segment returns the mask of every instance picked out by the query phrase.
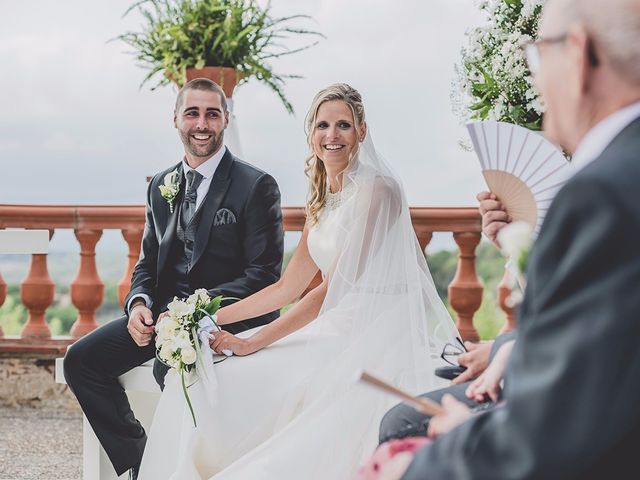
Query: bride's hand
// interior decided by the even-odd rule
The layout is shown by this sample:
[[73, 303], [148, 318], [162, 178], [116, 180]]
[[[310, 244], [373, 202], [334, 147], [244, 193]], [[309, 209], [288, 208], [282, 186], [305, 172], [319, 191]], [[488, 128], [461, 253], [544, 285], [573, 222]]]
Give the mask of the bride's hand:
[[231, 350], [235, 356], [244, 356], [254, 352], [253, 351], [248, 340], [239, 338], [228, 332], [224, 331], [211, 333], [211, 338], [209, 342], [212, 349], [218, 354], [222, 354], [223, 350]]

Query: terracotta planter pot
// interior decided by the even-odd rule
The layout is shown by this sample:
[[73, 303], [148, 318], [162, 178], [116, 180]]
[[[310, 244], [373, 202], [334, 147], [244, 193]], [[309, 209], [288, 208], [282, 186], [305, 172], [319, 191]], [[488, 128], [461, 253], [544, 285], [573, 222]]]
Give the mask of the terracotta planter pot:
[[235, 87], [240, 79], [240, 74], [234, 68], [224, 67], [207, 66], [201, 69], [189, 68], [186, 71], [187, 81], [197, 78], [206, 78], [215, 82], [221, 86], [227, 98], [231, 98]]

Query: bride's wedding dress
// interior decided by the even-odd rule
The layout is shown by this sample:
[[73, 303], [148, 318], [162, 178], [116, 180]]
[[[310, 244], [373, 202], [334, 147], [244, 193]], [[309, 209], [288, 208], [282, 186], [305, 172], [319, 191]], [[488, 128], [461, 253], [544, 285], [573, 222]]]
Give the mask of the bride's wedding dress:
[[[140, 480], [175, 479], [250, 480], [349, 479], [377, 444], [377, 430], [381, 417], [397, 400], [355, 382], [357, 371], [364, 369], [416, 394], [441, 386], [433, 375], [443, 344], [458, 335], [435, 289], [411, 226], [408, 208], [399, 182], [376, 153], [370, 138], [366, 139], [352, 168], [344, 175], [342, 192], [329, 195], [317, 223], [309, 228], [308, 247], [310, 255], [330, 283], [319, 317], [304, 328], [247, 357], [231, 357], [214, 366], [215, 378], [193, 380], [189, 393], [198, 423], [195, 429], [184, 396], [179, 376], [171, 370], [153, 420], [139, 476]], [[244, 337], [254, 334], [256, 329], [239, 334]]]

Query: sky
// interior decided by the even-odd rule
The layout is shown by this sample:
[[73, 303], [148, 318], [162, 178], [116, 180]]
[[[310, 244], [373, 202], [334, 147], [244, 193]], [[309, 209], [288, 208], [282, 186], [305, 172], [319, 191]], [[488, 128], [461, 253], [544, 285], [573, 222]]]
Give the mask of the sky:
[[[138, 14], [121, 17], [133, 0], [79, 0], [15, 2], [0, 0], [0, 68], [3, 76], [0, 91], [0, 168], [4, 173], [0, 187], [0, 204], [142, 204], [144, 199], [147, 177], [181, 160], [182, 146], [171, 121], [176, 90], [168, 86], [153, 91], [140, 84], [146, 73], [127, 52], [131, 48], [119, 41], [107, 41], [124, 32], [140, 30], [141, 18]], [[410, 206], [475, 206], [475, 194], [484, 188], [476, 155], [462, 150], [458, 143], [466, 131], [451, 111], [450, 97], [454, 63], [458, 62], [466, 30], [484, 20], [472, 0], [272, 0], [272, 14], [278, 16], [300, 13], [312, 16], [314, 21], [301, 24], [322, 32], [327, 37], [312, 49], [274, 61], [277, 72], [304, 75], [303, 79], [290, 79], [284, 89], [297, 114], [289, 115], [269, 88], [254, 80], [239, 86], [234, 95], [235, 108], [245, 160], [272, 174], [280, 185], [283, 206], [304, 204], [308, 184], [302, 170], [307, 151], [303, 120], [315, 92], [334, 82], [347, 82], [359, 90], [364, 98], [369, 127], [378, 150], [393, 166], [402, 179]]]

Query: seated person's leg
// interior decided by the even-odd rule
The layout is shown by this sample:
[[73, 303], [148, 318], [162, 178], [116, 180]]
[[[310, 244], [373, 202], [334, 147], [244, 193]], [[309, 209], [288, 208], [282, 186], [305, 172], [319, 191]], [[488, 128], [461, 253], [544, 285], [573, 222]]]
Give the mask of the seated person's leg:
[[118, 475], [139, 463], [146, 440], [145, 431], [131, 410], [127, 396], [118, 379], [120, 375], [153, 358], [155, 349], [154, 342], [144, 347], [136, 346], [127, 329], [128, 318], [124, 316], [108, 323], [80, 339], [69, 348], [64, 360], [64, 372], [67, 383], [77, 398], [83, 411], [114, 466]]
[[[419, 412], [407, 404], [401, 403], [394, 407], [386, 413], [381, 422], [379, 434], [379, 442], [382, 443], [389, 440], [414, 436], [426, 435], [428, 425], [430, 417]], [[467, 382], [458, 385], [454, 385], [427, 393], [421, 396], [435, 401], [439, 403], [443, 395], [448, 393], [471, 407], [477, 406], [478, 403], [466, 397], [465, 391], [471, 382]]]

